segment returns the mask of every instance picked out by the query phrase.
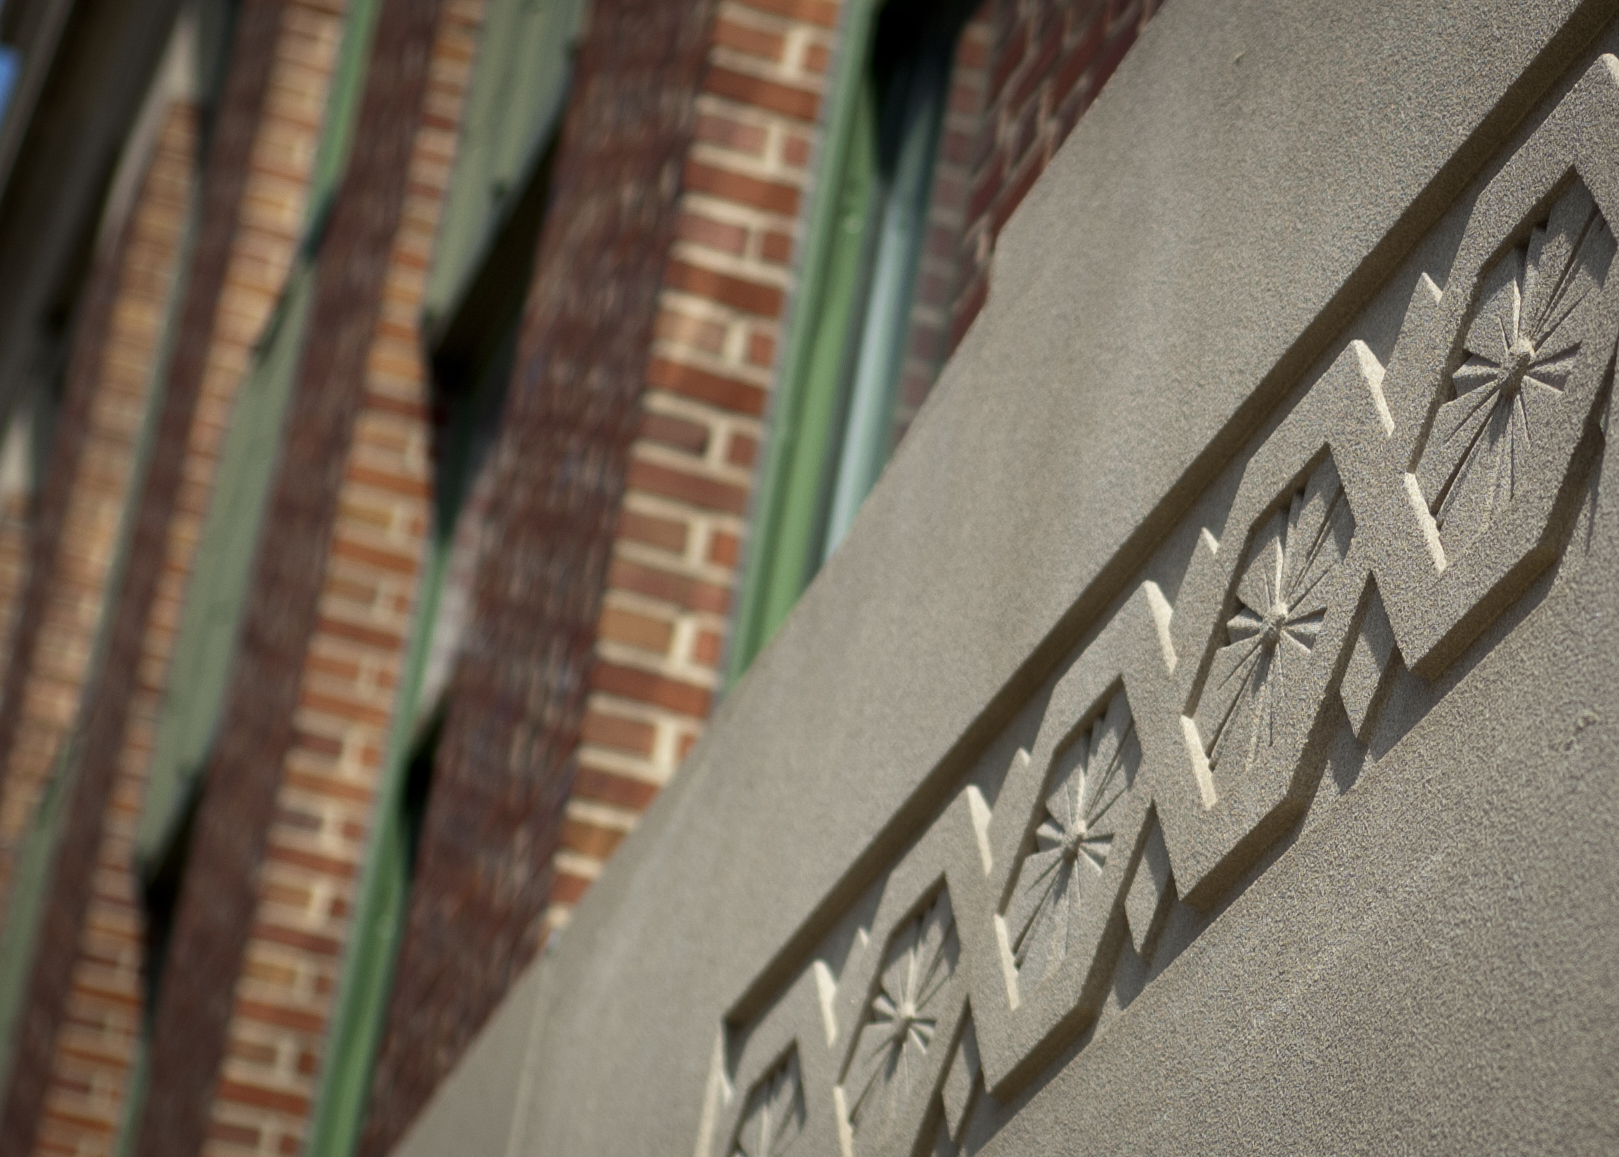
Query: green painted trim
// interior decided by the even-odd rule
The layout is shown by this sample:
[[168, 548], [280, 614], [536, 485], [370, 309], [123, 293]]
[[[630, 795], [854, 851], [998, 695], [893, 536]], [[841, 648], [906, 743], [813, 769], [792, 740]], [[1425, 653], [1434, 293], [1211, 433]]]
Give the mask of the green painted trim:
[[[957, 38], [971, 0], [911, 4], [888, 12], [886, 27], [878, 29], [883, 0], [859, 0], [848, 10], [800, 280], [769, 426], [767, 451], [726, 673], [728, 683], [736, 681], [782, 623], [812, 578], [843, 537], [891, 454], [895, 402], [906, 350], [915, 279], [926, 236], [927, 211]], [[891, 58], [873, 59], [890, 35], [904, 39]]]
[[111, 1152], [112, 1157], [132, 1157], [137, 1138], [139, 1119], [149, 1091], [151, 1064], [151, 1026], [144, 1015], [135, 1037], [133, 1056], [124, 1104], [120, 1115], [118, 1130]]
[[583, 0], [492, 0], [480, 42], [479, 54], [424, 298], [423, 310], [430, 333], [457, 312], [501, 232], [541, 163], [561, 117], [571, 79], [572, 54], [582, 21]]
[[874, 0], [855, 0], [846, 7], [839, 52], [793, 312], [769, 422], [766, 453], [727, 666], [727, 683], [735, 683], [772, 635], [803, 589], [822, 497], [820, 479], [825, 457], [812, 449], [825, 444], [836, 400], [826, 397], [825, 367], [842, 353], [843, 339], [827, 321], [849, 304], [850, 290], [844, 286], [850, 252], [848, 174], [865, 148], [871, 119], [864, 103], [877, 4]]
[[252, 567], [291, 397], [293, 379], [311, 306], [313, 272], [302, 260], [294, 265], [283, 297], [238, 394], [221, 453], [217, 477], [186, 598], [135, 843], [137, 862], [147, 871], [160, 860], [179, 829], [215, 739], [228, 686], [239, 622], [246, 602]]

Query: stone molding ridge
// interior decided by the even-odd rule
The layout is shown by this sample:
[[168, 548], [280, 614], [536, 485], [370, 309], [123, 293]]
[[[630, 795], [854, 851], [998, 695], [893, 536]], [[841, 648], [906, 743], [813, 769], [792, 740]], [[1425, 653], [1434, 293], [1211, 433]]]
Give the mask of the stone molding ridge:
[[1148, 972], [1173, 911], [1188, 907], [1205, 920], [1307, 814], [1343, 722], [1361, 745], [1387, 740], [1377, 725], [1400, 680], [1436, 683], [1563, 553], [1603, 446], [1619, 323], [1619, 285], [1609, 280], [1619, 202], [1619, 59], [1604, 54], [1514, 151], [1428, 235], [1452, 253], [1447, 268], [1421, 271], [1386, 363], [1366, 341], [1350, 340], [1322, 376], [1304, 386], [1238, 454], [1181, 526], [1192, 546], [1177, 587], [1140, 577], [966, 770], [958, 790], [790, 970], [774, 966], [736, 999], [721, 1026], [698, 1157], [813, 1152], [872, 1153], [957, 1152], [980, 1099], [1014, 1097], [1065, 1048], [1082, 1047], [1115, 986], [1120, 955], [1133, 953]]

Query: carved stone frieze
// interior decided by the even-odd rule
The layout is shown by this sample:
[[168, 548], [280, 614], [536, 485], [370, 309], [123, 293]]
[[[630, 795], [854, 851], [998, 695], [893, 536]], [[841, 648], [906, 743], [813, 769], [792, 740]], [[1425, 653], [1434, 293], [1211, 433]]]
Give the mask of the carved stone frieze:
[[1547, 221], [1533, 229], [1528, 239], [1497, 260], [1482, 279], [1478, 305], [1462, 340], [1461, 363], [1450, 376], [1451, 398], [1440, 405], [1417, 469], [1417, 478], [1447, 556], [1455, 556], [1492, 527], [1528, 476], [1532, 456], [1558, 450], [1544, 435], [1555, 427], [1557, 411], [1567, 403], [1566, 392], [1615, 251], [1614, 234], [1578, 179], [1558, 199]]
[[957, 1153], [980, 1105], [1013, 1097], [1065, 1049], [1084, 1047], [1107, 1000], [1123, 1003], [1198, 932], [1313, 806], [1330, 742], [1368, 745], [1398, 679], [1436, 682], [1563, 551], [1583, 486], [1601, 451], [1619, 323], [1619, 288], [1609, 282], [1619, 201], [1619, 60], [1605, 55], [1454, 210], [1456, 240], [1445, 267], [1421, 273], [1385, 362], [1350, 324], [1336, 355], [1231, 456], [1218, 497], [1183, 526], [1176, 573], [1144, 568], [1127, 592], [1088, 625], [1050, 676], [981, 748], [940, 804], [904, 838], [885, 837], [880, 868], [856, 889], [776, 987], [762, 981], [724, 1024], [712, 1112], [733, 1152], [771, 1152], [760, 1122], [802, 1123], [795, 1152]]

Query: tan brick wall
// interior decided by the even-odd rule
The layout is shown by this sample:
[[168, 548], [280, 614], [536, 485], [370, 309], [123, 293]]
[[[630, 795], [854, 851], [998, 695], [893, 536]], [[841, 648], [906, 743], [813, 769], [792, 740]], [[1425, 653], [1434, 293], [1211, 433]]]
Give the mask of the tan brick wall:
[[111, 1129], [122, 1113], [139, 1010], [141, 953], [138, 887], [132, 871], [132, 847], [183, 600], [211, 494], [230, 412], [254, 347], [278, 299], [301, 234], [309, 179], [342, 26], [343, 0], [294, 0], [285, 10], [265, 105], [253, 148], [251, 165], [198, 405], [188, 440], [181, 495], [168, 530], [163, 578], [143, 642], [142, 659], [119, 760], [119, 771], [98, 857], [98, 871], [74, 970], [66, 1024], [58, 1038], [37, 1152], [87, 1154], [109, 1152]]
[[259, 883], [255, 922], [236, 989], [228, 1046], [205, 1153], [295, 1154], [302, 1147], [314, 1104], [333, 1000], [374, 812], [375, 797], [411, 627], [416, 587], [430, 520], [429, 384], [418, 324], [433, 242], [453, 163], [457, 130], [483, 12], [482, 0], [451, 0], [445, 5], [433, 51], [426, 116], [416, 138], [403, 221], [393, 243], [381, 312], [369, 356], [365, 397], [341, 490], [318, 620], [304, 663], [294, 742], [285, 762]]

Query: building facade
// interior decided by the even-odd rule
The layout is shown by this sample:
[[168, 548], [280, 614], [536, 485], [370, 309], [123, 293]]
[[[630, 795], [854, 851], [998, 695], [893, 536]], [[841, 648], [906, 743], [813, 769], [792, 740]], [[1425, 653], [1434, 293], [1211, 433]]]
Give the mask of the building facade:
[[5, 1079], [0, 1154], [389, 1153], [687, 756], [716, 709], [835, 550], [955, 347], [991, 295], [990, 265], [999, 233], [1156, 10], [1151, 0], [989, 0], [979, 5], [843, 0], [6, 0], [0, 26], [13, 74], [0, 139], [0, 399], [6, 423], [0, 517], [0, 1027]]
[[988, 297], [856, 519], [547, 952], [521, 976], [401, 1143], [399, 1154], [973, 1155], [1612, 1152], [1619, 1143], [1619, 862], [1619, 513], [1608, 468], [1619, 332], [1619, 5], [1596, 3], [1413, 4], [1202, 0], [1158, 12], [997, 237]]

